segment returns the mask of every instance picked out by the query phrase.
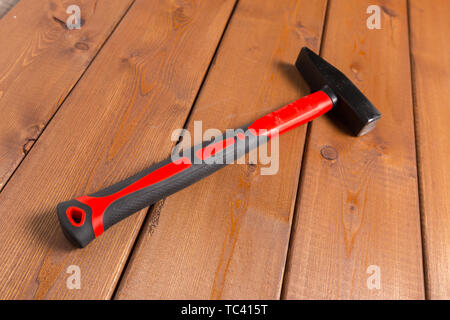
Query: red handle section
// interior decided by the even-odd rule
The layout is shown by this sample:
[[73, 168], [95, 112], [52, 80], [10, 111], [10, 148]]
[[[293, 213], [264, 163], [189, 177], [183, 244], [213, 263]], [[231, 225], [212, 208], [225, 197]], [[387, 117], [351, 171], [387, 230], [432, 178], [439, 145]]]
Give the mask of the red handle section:
[[[170, 163], [150, 173], [123, 189], [107, 196], [101, 197], [83, 196], [76, 199], [78, 201], [90, 207], [92, 211], [92, 225], [96, 238], [104, 232], [103, 217], [105, 211], [111, 203], [121, 198], [134, 192], [164, 180], [192, 166], [190, 159], [186, 158], [182, 158]], [[82, 223], [73, 223], [73, 219], [69, 218], [73, 225], [75, 226], [82, 225]]]
[[330, 110], [333, 106], [332, 100], [324, 91], [317, 91], [265, 116], [252, 123], [249, 127], [250, 130], [255, 130], [252, 134], [259, 135], [266, 135], [272, 138], [278, 130], [278, 136], [288, 131], [312, 120], [322, 115]]

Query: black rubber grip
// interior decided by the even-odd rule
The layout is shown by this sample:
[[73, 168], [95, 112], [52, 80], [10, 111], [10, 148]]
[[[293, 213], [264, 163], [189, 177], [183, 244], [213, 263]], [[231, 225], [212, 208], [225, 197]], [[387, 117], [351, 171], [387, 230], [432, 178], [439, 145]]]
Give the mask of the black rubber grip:
[[69, 240], [78, 246], [83, 247], [100, 235], [110, 227], [136, 212], [196, 182], [233, 162], [247, 153], [268, 141], [267, 136], [257, 136], [245, 128], [236, 131], [233, 135], [225, 134], [181, 152], [126, 179], [107, 188], [90, 195], [78, 198], [58, 204], [57, 208], [59, 220], [64, 233]]

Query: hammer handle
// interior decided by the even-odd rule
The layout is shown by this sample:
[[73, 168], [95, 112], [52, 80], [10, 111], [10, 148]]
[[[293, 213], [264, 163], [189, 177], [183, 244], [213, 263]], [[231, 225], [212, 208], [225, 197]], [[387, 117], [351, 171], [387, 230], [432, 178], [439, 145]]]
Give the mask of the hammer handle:
[[212, 140], [190, 148], [175, 160], [171, 157], [140, 172], [135, 175], [113, 185], [96, 193], [59, 203], [57, 207], [59, 221], [66, 237], [78, 246], [83, 247], [100, 235], [111, 226], [140, 210], [200, 180], [239, 158], [276, 136], [305, 123], [323, 114], [332, 108], [333, 104], [332, 99], [323, 91], [317, 91], [255, 121], [250, 126], [235, 130], [234, 135], [229, 136], [225, 134]]

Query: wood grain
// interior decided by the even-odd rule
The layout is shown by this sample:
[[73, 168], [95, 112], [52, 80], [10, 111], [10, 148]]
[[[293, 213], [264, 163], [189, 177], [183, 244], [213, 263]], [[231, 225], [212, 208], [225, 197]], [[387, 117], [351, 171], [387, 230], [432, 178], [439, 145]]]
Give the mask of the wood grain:
[[[183, 125], [211, 60], [233, 7], [235, 1], [155, 1], [137, 0], [47, 128], [0, 195], [0, 266], [0, 298], [67, 299], [71, 298], [98, 299], [110, 298], [145, 215], [145, 210], [115, 226], [84, 249], [74, 249], [62, 235], [56, 213], [56, 205], [61, 201], [95, 191], [120, 180], [168, 156], [171, 148], [170, 134], [174, 129]], [[81, 268], [81, 290], [70, 290], [66, 288], [67, 269], [72, 264]]]
[[[22, 0], [6, 15], [0, 21], [0, 82], [0, 190], [28, 152], [52, 116], [81, 76], [130, 5], [133, 0], [100, 0], [96, 1], [84, 0], [48, 0], [44, 1]], [[81, 10], [82, 28], [69, 30], [65, 23], [69, 16], [65, 9], [72, 4], [79, 5]]]
[[[313, 122], [307, 146], [287, 267], [283, 298], [290, 299], [423, 299], [424, 293], [417, 177], [411, 85], [406, 1], [390, 1], [332, 0], [329, 4], [327, 25], [322, 47], [322, 55], [346, 74], [380, 110], [383, 115], [376, 129], [362, 138], [352, 137], [339, 125], [324, 117]], [[370, 30], [366, 27], [367, 7], [374, 4], [380, 6], [382, 15], [382, 25], [380, 30]], [[367, 283], [373, 273], [366, 273], [371, 265], [380, 267], [380, 289], [369, 289]]]
[[[168, 198], [156, 206], [145, 225], [119, 287], [115, 299], [145, 298], [198, 299], [274, 299], [279, 298], [302, 155], [306, 126], [280, 137], [280, 161], [278, 174], [272, 175], [260, 175], [261, 166], [248, 164], [231, 165], [200, 182]], [[301, 47], [307, 45], [316, 50], [319, 46], [326, 5], [326, 1], [262, 1], [240, 0], [226, 32], [213, 66], [206, 80], [188, 125], [188, 130], [192, 133], [194, 120], [202, 120], [203, 129], [216, 128], [221, 130], [237, 128], [308, 93], [308, 89], [293, 65]]]
[[448, 155], [450, 154], [450, 110], [446, 102], [450, 94], [450, 46], [448, 35], [450, 28], [449, 14], [450, 10], [450, 1], [433, 1], [433, 11], [428, 3], [413, 0], [409, 2], [410, 6], [410, 24], [411, 46], [415, 103], [416, 127], [416, 137], [418, 149], [418, 163], [422, 212], [423, 233], [426, 275], [427, 298], [434, 299], [450, 299], [450, 176]]

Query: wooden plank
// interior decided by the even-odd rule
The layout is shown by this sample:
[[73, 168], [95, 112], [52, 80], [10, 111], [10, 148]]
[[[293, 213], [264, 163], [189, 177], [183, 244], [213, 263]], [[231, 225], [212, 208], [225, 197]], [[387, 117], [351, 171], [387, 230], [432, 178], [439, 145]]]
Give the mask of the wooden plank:
[[[0, 191], [41, 133], [49, 120], [78, 80], [133, 1], [107, 0], [92, 1], [88, 0], [48, 0], [44, 1], [22, 0], [5, 16], [0, 21], [0, 83], [0, 108], [2, 115], [0, 119]], [[69, 30], [65, 23], [69, 16], [65, 11], [69, 5], [77, 5], [81, 8], [82, 27], [78, 30]]]
[[[0, 298], [64, 299], [68, 298], [103, 299], [111, 296], [144, 217], [145, 210], [115, 226], [84, 249], [76, 249], [63, 237], [56, 214], [56, 203], [98, 190], [120, 180], [168, 156], [171, 148], [170, 134], [175, 128], [183, 126], [232, 10], [235, 1], [185, 1], [177, 2], [162, 0], [155, 1], [137, 0], [55, 117], [0, 195], [0, 266]], [[81, 274], [81, 290], [68, 290], [66, 269], [72, 265], [80, 266]]]
[[[369, 98], [379, 108], [383, 115], [375, 130], [363, 137], [351, 137], [341, 126], [335, 125], [327, 116], [312, 123], [303, 169], [283, 292], [284, 299], [420, 299], [424, 297], [418, 193], [410, 73], [406, 1], [390, 1], [332, 0], [329, 4], [327, 26], [323, 41], [322, 54], [327, 60], [341, 69]], [[370, 30], [366, 27], [367, 7], [374, 4], [380, 6], [382, 14], [382, 25], [380, 30]], [[375, 288], [369, 289], [367, 282], [376, 286], [377, 266], [380, 273], [380, 289]]]
[[433, 9], [426, 2], [411, 0], [410, 5], [410, 28], [415, 104], [416, 126], [416, 136], [418, 151], [418, 163], [422, 214], [426, 283], [427, 298], [434, 299], [450, 299], [450, 172], [448, 168], [450, 149], [450, 109], [443, 103], [450, 94], [450, 60], [450, 45], [448, 39], [450, 2], [443, 0], [433, 1]]
[[[177, 193], [156, 206], [145, 226], [120, 284], [115, 299], [145, 298], [244, 299], [279, 298], [304, 142], [305, 131], [304, 127], [284, 135], [280, 140], [280, 161], [278, 174], [272, 175], [259, 175], [260, 167], [252, 165], [231, 165], [189, 188]], [[308, 89], [293, 65], [301, 47], [307, 45], [316, 50], [319, 46], [325, 10], [326, 1], [264, 1], [240, 0], [236, 8], [220, 49], [197, 102], [187, 128], [193, 133], [193, 120], [202, 120], [203, 129], [217, 128], [223, 131], [227, 128], [237, 128], [308, 93]]]

